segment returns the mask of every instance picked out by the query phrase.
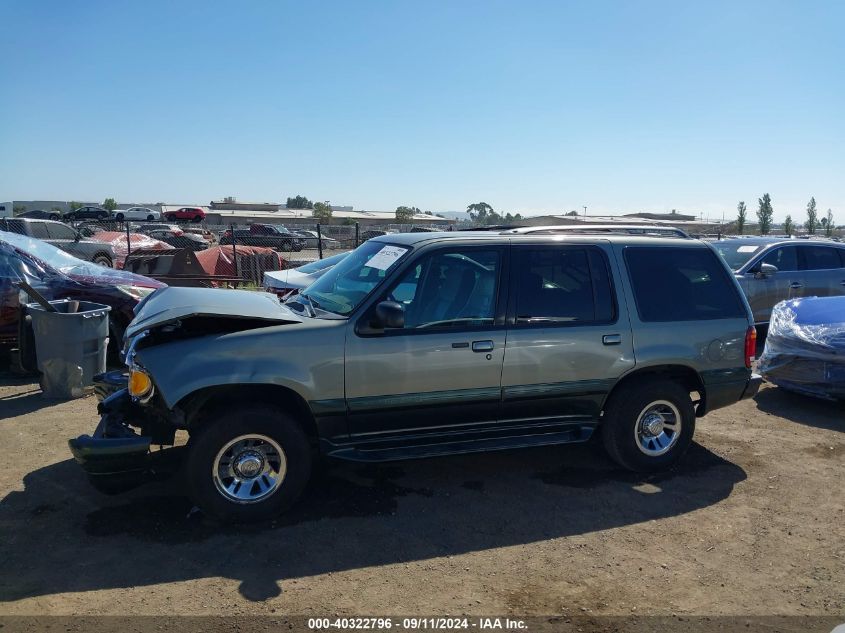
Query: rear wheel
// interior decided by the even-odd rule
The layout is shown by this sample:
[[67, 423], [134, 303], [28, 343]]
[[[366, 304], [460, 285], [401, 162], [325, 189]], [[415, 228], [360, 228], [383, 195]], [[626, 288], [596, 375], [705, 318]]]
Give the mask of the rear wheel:
[[185, 469], [188, 490], [194, 503], [206, 512], [226, 521], [239, 522], [258, 521], [271, 518], [291, 507], [307, 484], [311, 470], [311, 451], [306, 437], [297, 421], [274, 407], [259, 404], [233, 408], [215, 413], [204, 423], [204, 428], [191, 437]]
[[58, 221], [60, 218], [61, 217], [57, 214], [53, 213], [48, 216], [50, 220]]
[[124, 221], [124, 214], [122, 213], [120, 213], [116, 215], [116, 220], [121, 222]]
[[645, 472], [664, 469], [677, 462], [692, 442], [695, 424], [695, 413], [688, 391], [678, 383], [668, 380], [656, 379], [648, 381], [637, 381], [623, 386], [612, 395], [605, 409], [602, 425], [602, 436], [605, 448], [612, 459], [629, 470]]
[[170, 221], [172, 222], [177, 220], [176, 216], [172, 214], [168, 214], [165, 216], [166, 220]]
[[109, 268], [113, 267], [113, 263], [111, 259], [108, 255], [104, 254], [98, 254], [93, 258], [92, 262]]
[[193, 222], [198, 223], [202, 221], [203, 220], [203, 216], [199, 215], [195, 215], [193, 219]]

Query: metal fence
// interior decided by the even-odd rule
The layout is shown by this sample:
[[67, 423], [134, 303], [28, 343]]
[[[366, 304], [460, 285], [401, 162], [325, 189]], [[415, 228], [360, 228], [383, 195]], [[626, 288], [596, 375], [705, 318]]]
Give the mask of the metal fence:
[[183, 285], [245, 287], [262, 287], [265, 272], [295, 268], [314, 261], [352, 250], [365, 241], [374, 237], [392, 233], [429, 231], [437, 229], [415, 225], [390, 224], [381, 226], [301, 224], [290, 226], [254, 222], [222, 225], [203, 222], [140, 222], [109, 220], [71, 222], [73, 226], [86, 238], [109, 243], [114, 250], [114, 266], [160, 279], [172, 285]]

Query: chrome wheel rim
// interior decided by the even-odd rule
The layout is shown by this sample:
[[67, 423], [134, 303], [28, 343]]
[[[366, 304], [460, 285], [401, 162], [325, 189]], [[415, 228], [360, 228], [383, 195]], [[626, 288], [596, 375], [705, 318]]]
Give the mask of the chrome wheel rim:
[[636, 444], [640, 451], [649, 456], [659, 456], [668, 452], [679, 441], [682, 425], [680, 410], [671, 402], [664, 400], [658, 400], [647, 405], [638, 415], [634, 431]]
[[279, 489], [286, 475], [286, 456], [279, 443], [267, 436], [258, 434], [250, 434], [237, 437], [229, 442], [218, 452], [212, 467], [212, 476], [216, 489], [228, 501], [241, 504], [255, 503], [265, 500]]

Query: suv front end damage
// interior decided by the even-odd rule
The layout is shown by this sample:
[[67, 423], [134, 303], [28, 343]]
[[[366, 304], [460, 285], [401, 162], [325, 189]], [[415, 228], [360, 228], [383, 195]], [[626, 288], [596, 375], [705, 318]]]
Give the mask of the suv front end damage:
[[[85, 434], [68, 441], [71, 452], [88, 476], [93, 486], [102, 492], [113, 493], [124, 491], [163, 475], [172, 474], [177, 468], [181, 458], [182, 447], [173, 447], [176, 427], [155, 413], [157, 411], [134, 402], [127, 389], [120, 389], [98, 404], [99, 422], [92, 435]], [[152, 450], [153, 445], [170, 447], [162, 450]]]

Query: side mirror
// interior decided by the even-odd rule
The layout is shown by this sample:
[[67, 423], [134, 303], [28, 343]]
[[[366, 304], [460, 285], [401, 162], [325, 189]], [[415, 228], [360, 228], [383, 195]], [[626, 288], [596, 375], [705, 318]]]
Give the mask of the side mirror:
[[387, 328], [404, 328], [404, 322], [405, 310], [403, 305], [394, 301], [382, 301], [376, 305], [375, 312], [376, 321], [380, 327]]
[[755, 278], [761, 279], [762, 278], [767, 278], [773, 274], [778, 272], [778, 268], [771, 264], [765, 263], [761, 263], [759, 267], [755, 272]]

